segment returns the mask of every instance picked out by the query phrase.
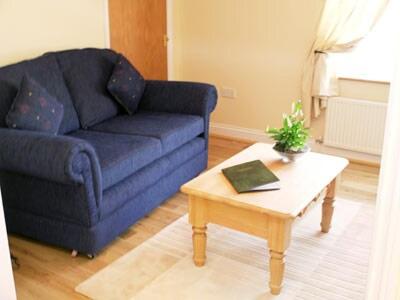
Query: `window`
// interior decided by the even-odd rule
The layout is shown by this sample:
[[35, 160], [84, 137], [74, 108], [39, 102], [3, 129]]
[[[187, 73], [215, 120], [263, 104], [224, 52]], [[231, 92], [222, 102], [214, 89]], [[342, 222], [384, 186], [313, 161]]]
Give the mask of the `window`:
[[379, 20], [370, 33], [354, 47], [352, 51], [345, 53], [332, 54], [332, 61], [335, 65], [338, 77], [390, 82], [394, 71], [395, 47], [396, 39], [399, 37], [400, 19], [398, 12], [400, 11], [400, 1], [396, 0], [392, 0]]

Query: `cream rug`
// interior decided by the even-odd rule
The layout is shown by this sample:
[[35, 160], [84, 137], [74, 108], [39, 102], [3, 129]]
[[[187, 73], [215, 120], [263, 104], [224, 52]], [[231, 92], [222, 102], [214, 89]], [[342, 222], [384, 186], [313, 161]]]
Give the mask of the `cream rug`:
[[203, 268], [193, 266], [192, 259], [191, 227], [187, 221], [187, 215], [181, 218], [139, 246], [76, 287], [76, 291], [93, 299], [230, 299], [297, 299], [328, 300], [363, 299], [366, 284], [374, 207], [370, 204], [337, 199], [336, 206], [331, 232], [327, 234], [320, 233], [319, 228], [321, 213], [320, 204], [294, 225], [291, 244], [287, 252], [284, 285], [280, 296], [274, 296], [269, 293], [268, 284], [269, 279], [267, 243], [262, 239], [211, 224], [208, 227], [207, 262]]

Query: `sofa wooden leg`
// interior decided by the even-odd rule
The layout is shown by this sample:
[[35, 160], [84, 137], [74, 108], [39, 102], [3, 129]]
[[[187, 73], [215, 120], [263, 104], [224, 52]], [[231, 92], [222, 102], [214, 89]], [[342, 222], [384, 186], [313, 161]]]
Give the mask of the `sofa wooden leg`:
[[72, 249], [71, 256], [73, 257], [77, 257], [78, 253], [78, 251], [74, 249], [73, 251]]
[[95, 254], [87, 254], [87, 257], [90, 259], [94, 259], [95, 258]]

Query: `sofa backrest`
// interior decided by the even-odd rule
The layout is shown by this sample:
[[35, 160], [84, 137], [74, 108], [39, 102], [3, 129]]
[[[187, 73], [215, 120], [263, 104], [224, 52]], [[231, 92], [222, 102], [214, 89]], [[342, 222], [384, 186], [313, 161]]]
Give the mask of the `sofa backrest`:
[[64, 116], [59, 131], [60, 134], [66, 133], [75, 130], [79, 128], [79, 120], [67, 87], [64, 82], [63, 75], [60, 69], [55, 54], [46, 54], [37, 58], [10, 65], [0, 68], [0, 127], [6, 127], [5, 118], [18, 91], [23, 75], [27, 73], [49, 92], [52, 96], [56, 97], [58, 101], [64, 105]]
[[76, 49], [47, 53], [37, 58], [21, 62], [0, 68], [0, 127], [6, 127], [5, 118], [18, 91], [23, 75], [28, 74], [42, 86], [64, 106], [64, 117], [60, 127], [59, 134], [64, 134], [81, 128], [87, 128], [117, 115], [122, 111], [122, 107], [115, 101], [107, 90], [107, 84], [119, 54], [109, 49], [102, 49], [88, 48], [86, 49]]
[[85, 49], [61, 51], [56, 53], [59, 64], [73, 101], [80, 120], [81, 126], [85, 128], [89, 127], [115, 116], [121, 112], [121, 107], [112, 97], [107, 88], [107, 84], [112, 73], [115, 64], [118, 58], [118, 54], [112, 50], [106, 49], [100, 49], [89, 48]]

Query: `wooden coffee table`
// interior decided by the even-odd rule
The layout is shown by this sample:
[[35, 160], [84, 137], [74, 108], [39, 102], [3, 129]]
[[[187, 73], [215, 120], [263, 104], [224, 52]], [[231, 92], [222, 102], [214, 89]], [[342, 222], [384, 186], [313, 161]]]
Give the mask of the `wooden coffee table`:
[[[281, 161], [277, 153], [272, 149], [272, 145], [261, 143], [256, 143], [182, 186], [181, 191], [189, 195], [189, 219], [193, 229], [193, 259], [196, 266], [204, 266], [206, 258], [206, 223], [214, 223], [267, 239], [270, 253], [270, 279], [269, 286], [272, 294], [279, 294], [282, 286], [285, 263], [285, 252], [290, 244], [292, 224], [295, 218], [302, 216], [313, 201], [319, 198], [320, 194], [326, 190], [322, 208], [321, 230], [325, 233], [329, 231], [334, 208], [335, 186], [336, 178], [348, 164], [347, 160], [343, 158], [310, 152], [296, 162], [286, 164]], [[221, 169], [255, 159], [259, 159], [281, 179], [281, 189], [276, 191], [258, 192], [238, 194], [222, 174]]]

